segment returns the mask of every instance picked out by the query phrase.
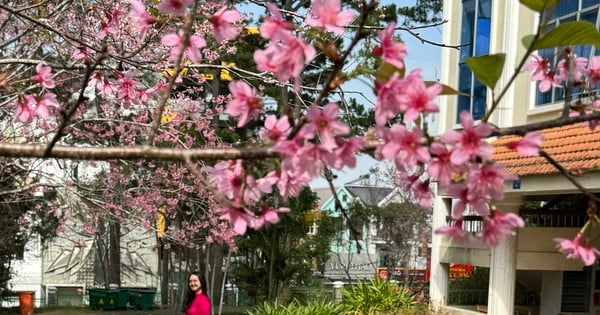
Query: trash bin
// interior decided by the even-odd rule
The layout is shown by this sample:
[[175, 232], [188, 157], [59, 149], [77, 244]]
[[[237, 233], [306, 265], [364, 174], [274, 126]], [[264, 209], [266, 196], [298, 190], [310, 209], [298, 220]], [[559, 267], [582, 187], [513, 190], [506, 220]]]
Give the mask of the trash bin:
[[117, 294], [116, 307], [119, 309], [126, 309], [127, 307], [128, 302], [129, 298], [129, 290], [127, 289], [118, 289], [120, 290], [116, 290]]
[[90, 308], [94, 309], [113, 310], [117, 309], [118, 294], [118, 290], [95, 289], [91, 288], [93, 289], [88, 289], [89, 295]]
[[31, 315], [33, 314], [34, 306], [34, 302], [35, 292], [33, 291], [24, 291], [22, 292], [18, 292], [19, 299], [20, 313], [22, 315]]
[[150, 310], [154, 308], [154, 299], [156, 291], [149, 289], [129, 289], [129, 302], [131, 306], [136, 309], [145, 310]]

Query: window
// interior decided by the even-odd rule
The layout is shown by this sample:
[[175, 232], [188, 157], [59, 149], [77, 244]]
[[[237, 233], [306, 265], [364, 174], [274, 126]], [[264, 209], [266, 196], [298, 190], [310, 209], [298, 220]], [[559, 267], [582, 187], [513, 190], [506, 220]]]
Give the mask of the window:
[[561, 303], [561, 312], [588, 312], [589, 310], [591, 278], [591, 268], [587, 267], [582, 271], [563, 271], [563, 279]]
[[[593, 24], [598, 28], [598, 15], [600, 4], [600, 0], [570, 0], [568, 1], [560, 1], [554, 11], [546, 29], [547, 32], [563, 23], [571, 21], [587, 21]], [[536, 106], [548, 104], [564, 100], [564, 88], [553, 88], [548, 91], [543, 93], [536, 89]], [[551, 65], [555, 65], [559, 61], [561, 48], [557, 48], [543, 49], [538, 52], [540, 56], [549, 60]], [[580, 57], [590, 58], [591, 56], [600, 55], [600, 49], [596, 49], [592, 46], [588, 45], [581, 45], [575, 47], [575, 53]], [[581, 92], [582, 88], [573, 88], [573, 95]]]
[[459, 122], [459, 116], [462, 111], [466, 111], [470, 112], [475, 120], [483, 118], [485, 113], [486, 104], [487, 90], [484, 84], [477, 80], [472, 72], [465, 62], [466, 59], [475, 56], [485, 55], [489, 53], [491, 17], [491, 0], [462, 0], [462, 7], [463, 10], [461, 32], [461, 45], [459, 65], [459, 80], [458, 89], [469, 96], [458, 96], [458, 103], [456, 115], [456, 122]]

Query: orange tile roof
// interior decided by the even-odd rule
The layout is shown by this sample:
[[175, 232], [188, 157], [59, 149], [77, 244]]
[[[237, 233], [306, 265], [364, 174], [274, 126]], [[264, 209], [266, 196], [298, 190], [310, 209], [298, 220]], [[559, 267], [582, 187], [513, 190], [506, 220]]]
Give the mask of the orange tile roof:
[[[583, 123], [547, 129], [541, 131], [545, 140], [542, 145], [542, 149], [569, 171], [595, 169], [600, 169], [600, 130], [597, 129], [593, 132]], [[546, 174], [557, 173], [558, 171], [542, 157], [538, 156], [529, 157], [520, 155], [516, 151], [509, 149], [506, 144], [521, 138], [517, 136], [506, 136], [498, 139], [492, 143], [495, 150], [493, 157], [496, 161], [505, 165], [507, 173], [518, 175], [523, 175]]]

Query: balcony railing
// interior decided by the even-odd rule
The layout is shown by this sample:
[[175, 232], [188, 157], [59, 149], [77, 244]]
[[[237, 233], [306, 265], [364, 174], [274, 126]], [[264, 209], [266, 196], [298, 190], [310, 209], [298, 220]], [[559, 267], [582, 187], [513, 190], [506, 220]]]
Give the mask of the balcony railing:
[[520, 214], [525, 222], [526, 226], [531, 227], [582, 227], [588, 219], [585, 213], [580, 213], [572, 211], [560, 211], [554, 210], [550, 211], [541, 209], [521, 209]]
[[461, 220], [457, 220], [452, 218], [451, 216], [447, 216], [446, 219], [448, 226], [456, 226], [457, 224], [461, 224], [462, 229], [467, 232], [476, 233], [482, 231], [483, 227], [483, 218], [480, 216], [471, 215], [463, 216]]

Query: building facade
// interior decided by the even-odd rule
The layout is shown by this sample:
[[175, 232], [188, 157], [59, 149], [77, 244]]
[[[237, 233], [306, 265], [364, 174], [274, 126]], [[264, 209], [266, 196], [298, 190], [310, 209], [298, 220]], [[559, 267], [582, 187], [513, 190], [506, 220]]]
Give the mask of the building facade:
[[[490, 268], [487, 306], [483, 307], [489, 314], [600, 314], [600, 271], [597, 265], [586, 267], [578, 260], [569, 260], [557, 251], [553, 237], [573, 238], [585, 223], [590, 202], [569, 180], [541, 157], [523, 158], [506, 148], [507, 140], [501, 138], [494, 142], [495, 150], [494, 159], [507, 165], [507, 171], [519, 176], [518, 180], [507, 182], [505, 199], [497, 205], [500, 210], [521, 214], [527, 225], [516, 232], [515, 236], [505, 238], [494, 248], [457, 242], [438, 235], [433, 236], [430, 293], [432, 302], [436, 307], [445, 308], [448, 300], [448, 265], [455, 263]], [[466, 96], [442, 97], [440, 101], [440, 132], [459, 128], [458, 115], [463, 111], [469, 111], [475, 119], [481, 119], [491, 103], [492, 92], [477, 80], [466, 64], [466, 58], [488, 54], [506, 53], [506, 60], [502, 75], [496, 87], [497, 93], [506, 86], [526, 51], [521, 41], [524, 36], [536, 33], [541, 16], [517, 1], [483, 0], [463, 0], [459, 1], [444, 1], [444, 19], [448, 21], [443, 27], [443, 42], [449, 44], [462, 44], [460, 50], [446, 49], [442, 51], [441, 81], [464, 92]], [[541, 131], [546, 140], [542, 147], [569, 171], [578, 173], [577, 181], [590, 192], [597, 195], [600, 191], [600, 151], [600, 130], [591, 131], [584, 123]], [[518, 75], [491, 116], [489, 122], [500, 127], [507, 127], [552, 120], [560, 117], [564, 106], [565, 89], [553, 88], [542, 94], [526, 72]], [[547, 31], [567, 21], [583, 20], [593, 23], [598, 29], [600, 0], [569, 0], [559, 2], [555, 10], [548, 14]], [[434, 204], [433, 229], [448, 224], [453, 200], [438, 190]], [[539, 295], [539, 305], [515, 305], [515, 286], [518, 282]], [[600, 47], [578, 46], [574, 50], [578, 56], [589, 58], [600, 54]], [[558, 49], [545, 49], [538, 52], [541, 56], [548, 58], [552, 66], [561, 55]], [[463, 228], [476, 233], [481, 227], [480, 221], [475, 218], [471, 221], [464, 219]], [[588, 101], [589, 97], [580, 89], [573, 89], [574, 99]]]

